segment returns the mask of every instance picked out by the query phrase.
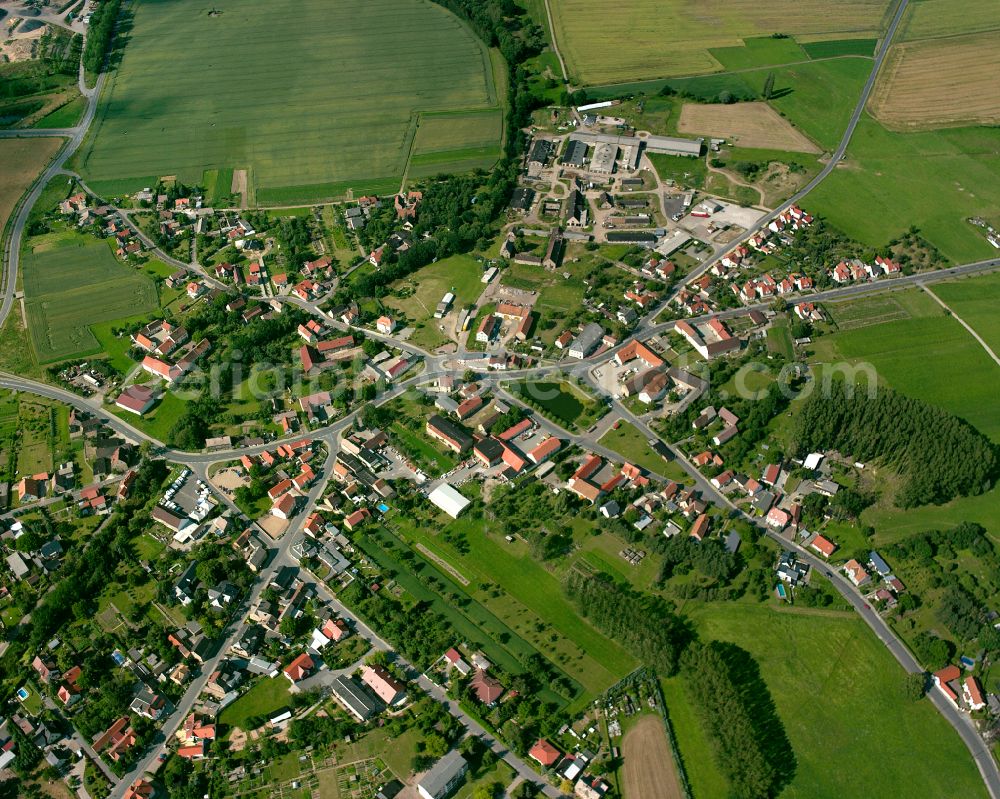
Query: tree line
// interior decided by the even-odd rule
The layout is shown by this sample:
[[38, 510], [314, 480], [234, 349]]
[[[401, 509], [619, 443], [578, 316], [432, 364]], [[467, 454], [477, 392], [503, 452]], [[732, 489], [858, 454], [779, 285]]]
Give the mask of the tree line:
[[596, 625], [605, 635], [621, 644], [645, 663], [665, 676], [676, 672], [680, 652], [691, 639], [692, 633], [687, 624], [660, 600], [638, 594], [616, 584], [602, 575], [587, 575], [573, 569], [564, 583], [566, 594], [582, 615]]
[[83, 62], [86, 70], [93, 73], [100, 73], [103, 69], [106, 57], [110, 49], [118, 16], [120, 10], [121, 0], [104, 0], [91, 15], [84, 47]]
[[752, 657], [735, 645], [713, 642], [690, 647], [681, 659], [681, 668], [693, 706], [710, 732], [719, 765], [730, 781], [730, 795], [738, 799], [766, 799], [777, 795], [795, 773], [795, 757], [771, 696]]
[[877, 460], [898, 471], [905, 480], [894, 500], [899, 507], [908, 508], [931, 503], [940, 504], [959, 496], [978, 495], [989, 489], [996, 479], [997, 465], [996, 446], [968, 423], [953, 414], [887, 388], [879, 388], [872, 397], [836, 379], [829, 392], [815, 392], [804, 404], [797, 425], [796, 440], [799, 456], [818, 450], [835, 450], [862, 461]]

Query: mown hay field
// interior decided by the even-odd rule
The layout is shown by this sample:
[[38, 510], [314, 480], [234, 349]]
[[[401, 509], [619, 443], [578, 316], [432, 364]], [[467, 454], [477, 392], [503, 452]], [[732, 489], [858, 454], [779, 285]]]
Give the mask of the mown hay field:
[[922, 0], [910, 3], [897, 35], [897, 40], [916, 40], [930, 38], [946, 37], [992, 30], [1000, 30], [1000, 20], [996, 0]]
[[20, 198], [59, 150], [64, 142], [62, 138], [25, 138], [23, 139], [0, 139], [0, 232], [2, 232], [12, 211]]
[[901, 131], [956, 126], [970, 124], [995, 124], [1000, 120], [1000, 37], [994, 32], [912, 42], [894, 46], [868, 106], [874, 116], [888, 128]]
[[729, 104], [700, 104], [686, 103], [682, 108], [678, 123], [679, 132], [727, 139], [743, 147], [780, 150], [809, 153], [819, 153], [819, 148], [770, 106], [763, 102]]
[[107, 242], [86, 238], [71, 233], [50, 235], [34, 240], [22, 261], [28, 329], [37, 361], [45, 363], [98, 352], [101, 348], [89, 325], [153, 311], [158, 305], [156, 288], [149, 276], [116, 262]]
[[[219, 0], [213, 4], [163, 0], [135, 5], [134, 27], [90, 134], [77, 158], [78, 167], [96, 189], [106, 186], [140, 188], [158, 175], [175, 174], [183, 182], [198, 183], [209, 170], [248, 169], [255, 185], [249, 188], [261, 204], [309, 202], [357, 191], [399, 186], [416, 131], [418, 113], [500, 107], [490, 52], [456, 16], [427, 0], [339, 0], [333, 4], [317, 0]], [[481, 145], [457, 140], [455, 150]]]
[[612, 7], [590, 0], [551, 0], [555, 38], [575, 84], [592, 85], [712, 72], [724, 67], [709, 49], [739, 47], [747, 37], [768, 37], [778, 32], [795, 37], [833, 34], [837, 39], [877, 38], [885, 23], [890, 3], [886, 0], [839, 0], [834, 4], [821, 0], [766, 0], [706, 0], [696, 3], [685, 0], [626, 0]]

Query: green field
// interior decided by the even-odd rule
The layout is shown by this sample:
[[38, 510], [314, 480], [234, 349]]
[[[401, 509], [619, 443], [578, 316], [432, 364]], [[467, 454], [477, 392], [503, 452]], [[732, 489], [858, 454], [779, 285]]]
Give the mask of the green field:
[[82, 97], [76, 97], [52, 111], [34, 123], [31, 127], [36, 128], [63, 128], [72, 127], [78, 124], [86, 108], [86, 100]]
[[[1000, 369], [956, 322], [943, 316], [940, 321], [952, 332], [959, 328], [964, 335], [963, 344], [944, 344], [944, 353], [935, 350], [929, 369], [934, 372], [945, 370], [940, 382], [935, 382], [922, 392], [918, 375], [909, 391], [930, 402], [964, 408], [977, 402], [988, 403], [987, 395], [1000, 389], [1000, 380], [996, 376]], [[879, 541], [891, 541], [915, 532], [950, 527], [960, 521], [973, 521], [982, 524], [996, 539], [1000, 541], [1000, 488], [995, 487], [989, 492], [979, 496], [959, 498], [941, 506], [927, 506], [903, 511], [888, 502], [881, 502], [865, 512], [863, 522], [876, 528]], [[936, 284], [931, 289], [997, 351], [1000, 346], [1000, 328], [995, 310], [1000, 294], [1000, 274], [991, 274], [965, 280]], [[1000, 440], [1000, 429], [996, 423], [996, 415], [984, 405], [977, 426], [996, 440]], [[953, 350], [961, 361], [959, 367], [951, 372], [949, 364]], [[963, 368], [973, 367], [982, 371], [959, 374]], [[884, 330], [892, 330], [897, 323], [881, 325]], [[948, 384], [949, 378], [960, 382], [955, 388]], [[968, 341], [972, 341], [973, 354], [969, 355]], [[966, 392], [974, 395], [967, 401], [963, 396]]]
[[37, 361], [43, 363], [100, 351], [100, 343], [88, 326], [156, 309], [158, 305], [155, 285], [149, 277], [117, 262], [108, 243], [71, 234], [49, 234], [31, 240], [23, 261], [23, 281], [30, 336]]
[[[903, 671], [863, 622], [850, 614], [772, 609], [768, 606], [734, 603], [689, 604], [685, 609], [694, 619], [702, 638], [729, 641], [749, 651], [758, 663], [796, 757], [794, 778], [781, 794], [782, 799], [832, 799], [849, 796], [886, 794], [931, 799], [946, 796], [986, 796], [978, 772], [961, 740], [927, 700], [915, 702], [904, 697]], [[705, 766], [706, 744], [683, 709], [683, 691], [670, 686], [666, 697], [695, 797], [721, 796], [722, 781]]]
[[977, 215], [996, 221], [1000, 216], [1000, 195], [995, 190], [1000, 177], [1000, 127], [970, 127], [911, 133], [891, 133], [868, 116], [863, 116], [851, 141], [845, 166], [835, 171], [808, 196], [808, 210], [820, 214], [850, 236], [872, 246], [881, 246], [913, 226], [947, 258], [960, 263], [992, 257], [996, 252], [986, 241], [982, 230], [967, 224], [966, 218]]
[[1000, 395], [1000, 370], [974, 338], [956, 321], [948, 316], [931, 298], [914, 289], [895, 295], [905, 300], [907, 317], [825, 336], [816, 342], [817, 360], [834, 363], [842, 359], [852, 363], [867, 362], [874, 367], [880, 380], [903, 393], [939, 406], [965, 419], [986, 435], [1000, 442], [1000, 416], [995, 411], [994, 397]]
[[804, 48], [791, 38], [776, 39], [771, 37], [746, 38], [742, 46], [709, 49], [710, 54], [727, 70], [740, 70], [758, 67], [779, 65], [799, 61], [808, 60], [809, 56]]
[[[200, 183], [206, 170], [250, 169], [252, 192], [264, 205], [312, 202], [355, 191], [390, 191], [399, 187], [417, 131], [418, 116], [429, 112], [492, 109], [492, 113], [458, 118], [441, 148], [423, 141], [424, 156], [435, 154], [433, 172], [448, 171], [456, 161], [461, 167], [490, 165], [500, 139], [498, 87], [491, 53], [456, 16], [428, 0], [372, 0], [245, 2], [222, 0], [214, 4], [194, 5], [176, 0], [162, 0], [137, 5], [130, 40], [88, 138], [76, 159], [83, 173], [100, 187], [141, 188], [154, 175], [175, 175], [184, 183]], [[194, 69], [176, 69], [179, 52]], [[215, 194], [224, 194], [229, 188], [218, 183]], [[443, 153], [456, 152], [451, 162]]]
[[934, 294], [947, 304], [953, 312], [973, 328], [986, 342], [991, 349], [1000, 354], [1000, 318], [997, 314], [997, 308], [1000, 301], [1000, 273], [992, 273], [966, 280], [936, 284], [930, 287]]
[[[511, 639], [506, 646], [513, 649], [520, 639], [535, 645], [574, 680], [581, 684], [591, 699], [634, 668], [635, 660], [616, 643], [607, 638], [580, 617], [563, 595], [559, 579], [534, 559], [524, 543], [509, 544], [490, 535], [490, 525], [485, 521], [466, 517], [450, 523], [443, 530], [437, 525], [400, 525], [407, 537], [422, 543], [457, 569], [471, 582], [466, 591], [473, 594], [488, 612], [521, 637]], [[503, 589], [499, 596], [473, 590], [486, 580], [495, 583]], [[465, 544], [461, 553], [446, 540], [457, 534], [464, 534]]]
[[596, 409], [597, 402], [581, 389], [565, 381], [560, 383], [540, 381], [530, 381], [512, 386], [516, 396], [522, 397], [532, 405], [561, 425], [571, 430], [579, 426], [585, 427], [593, 421], [592, 415]]
[[696, 6], [681, 0], [628, 0], [612, 8], [586, 0], [551, 0], [555, 39], [566, 61], [572, 83], [588, 85], [711, 72], [740, 65], [752, 66], [801, 60], [807, 57], [791, 39], [769, 41], [757, 39], [779, 33], [798, 38], [875, 38], [883, 27], [891, 4], [888, 0], [838, 0], [837, 4], [815, 0], [776, 0], [763, 4], [749, 0], [705, 0]]
[[617, 427], [609, 429], [599, 440], [600, 444], [620, 454], [628, 461], [648, 471], [676, 481], [683, 481], [687, 474], [675, 463], [666, 461], [650, 447], [648, 442], [641, 432], [630, 423], [622, 421]]
[[877, 43], [877, 39], [833, 39], [827, 40], [803, 43], [801, 48], [813, 59], [837, 57], [852, 55], [857, 56], [872, 57]]
[[451, 167], [465, 171], [492, 166], [500, 156], [499, 142], [502, 135], [503, 117], [500, 109], [488, 109], [477, 111], [440, 112], [420, 115], [412, 149], [407, 175], [411, 179], [437, 174], [456, 162], [463, 162], [461, 167]]

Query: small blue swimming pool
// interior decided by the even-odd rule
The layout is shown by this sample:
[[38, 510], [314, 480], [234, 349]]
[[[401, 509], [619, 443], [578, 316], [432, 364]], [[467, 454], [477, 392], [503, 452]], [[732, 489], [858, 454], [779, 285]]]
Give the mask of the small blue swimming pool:
[[378, 511], [384, 514], [389, 511], [389, 506], [384, 503], [379, 503], [376, 507]]
[[22, 687], [17, 690], [16, 694], [19, 700], [24, 701], [30, 696], [29, 692], [26, 688]]

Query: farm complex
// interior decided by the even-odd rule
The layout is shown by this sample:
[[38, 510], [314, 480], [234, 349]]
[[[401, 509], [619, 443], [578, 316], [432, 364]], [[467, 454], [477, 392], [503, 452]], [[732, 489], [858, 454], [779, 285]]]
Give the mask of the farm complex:
[[[412, 156], [419, 171], [432, 162], [436, 173], [457, 166], [490, 166], [499, 154], [501, 118], [493, 57], [457, 17], [427, 0], [356, 0], [261, 3], [221, 2], [210, 8], [176, 1], [137, 4], [130, 41], [88, 139], [78, 155], [79, 168], [94, 186], [133, 192], [168, 174], [190, 184], [201, 184], [206, 170], [247, 170], [250, 203], [283, 204], [331, 199], [349, 192], [390, 191], [399, 187]], [[425, 113], [459, 112], [445, 140], [418, 135]], [[432, 114], [425, 122], [437, 131], [440, 125]], [[189, 69], [176, 68], [180, 51]]]

